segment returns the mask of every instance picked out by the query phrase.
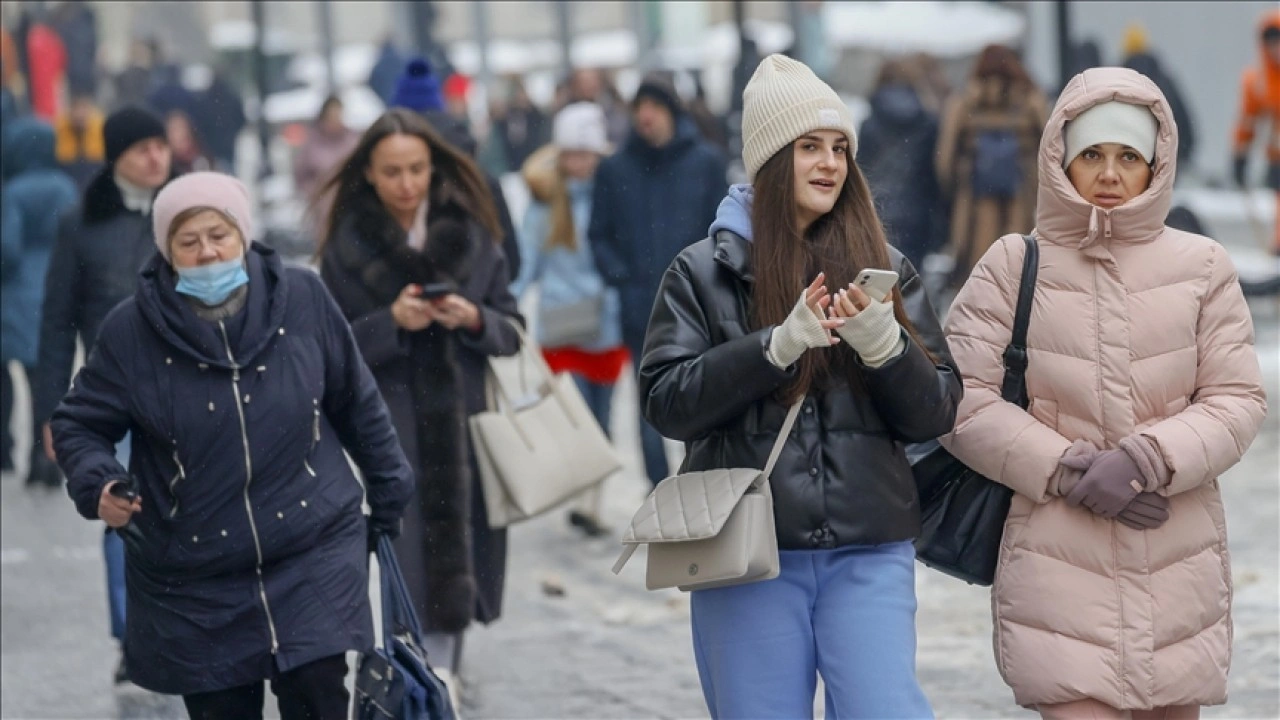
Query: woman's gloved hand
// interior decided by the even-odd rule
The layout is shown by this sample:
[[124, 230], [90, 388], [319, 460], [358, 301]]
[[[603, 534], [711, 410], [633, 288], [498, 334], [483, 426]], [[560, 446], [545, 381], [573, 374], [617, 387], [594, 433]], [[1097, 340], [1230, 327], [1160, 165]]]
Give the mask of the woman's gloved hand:
[[398, 537], [401, 531], [402, 523], [400, 518], [391, 519], [379, 518], [372, 516], [367, 516], [367, 548], [370, 553], [376, 552], [379, 539], [384, 535], [393, 540]]
[[905, 342], [902, 337], [902, 329], [895, 316], [892, 300], [878, 302], [872, 301], [861, 288], [851, 284], [848, 289], [842, 291], [833, 299], [833, 312], [835, 316], [846, 319], [844, 326], [837, 329], [838, 335], [855, 350], [864, 365], [873, 368], [879, 367], [905, 350]]
[[826, 309], [832, 301], [824, 284], [825, 275], [820, 273], [800, 297], [787, 318], [773, 330], [765, 356], [770, 363], [781, 369], [790, 368], [808, 349], [829, 347], [839, 342], [831, 333], [845, 323], [843, 319], [826, 317]]
[[1144, 488], [1142, 471], [1132, 457], [1124, 449], [1115, 449], [1100, 454], [1092, 463], [1087, 471], [1066, 496], [1067, 504], [1074, 506], [1084, 506], [1100, 516], [1114, 518], [1127, 507]]
[[1170, 502], [1167, 497], [1151, 492], [1139, 493], [1117, 516], [1116, 520], [1127, 526], [1136, 530], [1145, 530], [1158, 528], [1166, 522], [1170, 515]]
[[1101, 453], [1091, 442], [1078, 438], [1061, 458], [1054, 474], [1050, 479], [1049, 492], [1054, 495], [1064, 497], [1071, 492], [1095, 460]]

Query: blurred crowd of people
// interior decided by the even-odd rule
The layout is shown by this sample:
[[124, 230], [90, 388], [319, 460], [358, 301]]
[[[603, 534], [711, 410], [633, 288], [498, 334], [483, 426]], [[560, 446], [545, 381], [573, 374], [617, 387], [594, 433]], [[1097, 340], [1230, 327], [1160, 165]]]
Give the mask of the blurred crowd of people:
[[229, 78], [227, 67], [217, 67], [196, 78], [184, 77], [192, 71], [168, 56], [160, 36], [140, 37], [132, 43], [126, 67], [110, 74], [99, 61], [99, 35], [97, 12], [90, 3], [74, 0], [45, 8], [43, 3], [26, 3], [14, 28], [0, 28], [0, 44], [5, 63], [0, 85], [4, 118], [28, 113], [53, 124], [57, 133], [56, 158], [82, 189], [105, 159], [100, 136], [105, 115], [118, 108], [136, 106], [149, 108], [164, 118], [178, 167], [189, 170], [214, 169], [235, 173], [237, 139], [247, 123], [243, 98]]

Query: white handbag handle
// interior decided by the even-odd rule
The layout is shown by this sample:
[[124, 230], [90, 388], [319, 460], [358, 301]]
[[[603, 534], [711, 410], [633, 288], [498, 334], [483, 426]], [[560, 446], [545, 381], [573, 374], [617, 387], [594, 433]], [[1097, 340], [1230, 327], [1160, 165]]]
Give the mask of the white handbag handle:
[[[505, 317], [517, 334], [522, 345], [518, 355], [522, 391], [527, 391], [525, 372], [527, 358], [532, 357], [535, 368], [541, 376], [541, 387], [546, 388], [561, 406], [565, 415], [572, 427], [577, 428], [579, 421], [562, 395], [561, 390], [549, 366], [535, 344], [529, 338], [525, 330], [514, 318]], [[512, 400], [498, 376], [493, 365], [493, 357], [486, 363], [486, 399], [487, 409], [492, 412], [501, 412], [507, 416], [513, 427], [521, 437], [526, 446], [533, 450], [532, 441], [520, 426]], [[505, 402], [504, 406], [500, 407], [498, 401], [499, 393]]]

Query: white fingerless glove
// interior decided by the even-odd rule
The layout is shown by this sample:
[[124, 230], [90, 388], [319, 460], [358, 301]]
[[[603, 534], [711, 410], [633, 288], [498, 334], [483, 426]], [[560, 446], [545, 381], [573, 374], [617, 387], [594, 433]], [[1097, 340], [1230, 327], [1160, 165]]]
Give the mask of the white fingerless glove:
[[901, 327], [894, 316], [894, 307], [892, 302], [872, 302], [869, 307], [861, 311], [855, 316], [846, 320], [842, 326], [836, 329], [837, 334], [857, 352], [863, 364], [872, 368], [880, 367], [893, 358], [902, 353], [905, 348]]
[[792, 365], [810, 348], [830, 347], [830, 335], [822, 326], [819, 318], [805, 303], [805, 295], [803, 291], [798, 301], [784, 322], [774, 329], [766, 353], [769, 362], [780, 369], [785, 369]]

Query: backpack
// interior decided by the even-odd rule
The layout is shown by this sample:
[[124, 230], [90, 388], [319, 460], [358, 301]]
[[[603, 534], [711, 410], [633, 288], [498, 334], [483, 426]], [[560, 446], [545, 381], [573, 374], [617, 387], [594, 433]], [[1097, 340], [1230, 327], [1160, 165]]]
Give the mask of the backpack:
[[1022, 174], [1019, 162], [1020, 149], [1018, 135], [1011, 129], [984, 129], [977, 132], [975, 140], [975, 149], [971, 182], [975, 198], [990, 197], [1006, 199], [1015, 197], [1022, 181]]

